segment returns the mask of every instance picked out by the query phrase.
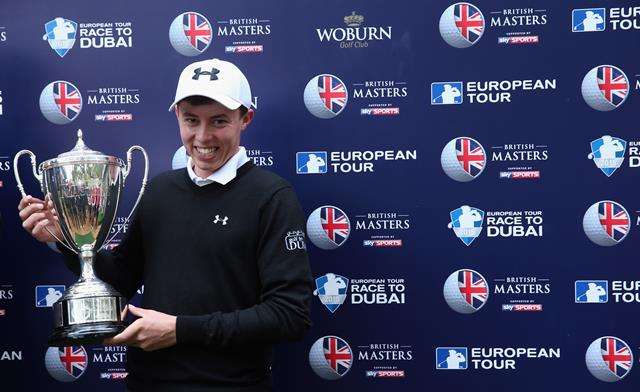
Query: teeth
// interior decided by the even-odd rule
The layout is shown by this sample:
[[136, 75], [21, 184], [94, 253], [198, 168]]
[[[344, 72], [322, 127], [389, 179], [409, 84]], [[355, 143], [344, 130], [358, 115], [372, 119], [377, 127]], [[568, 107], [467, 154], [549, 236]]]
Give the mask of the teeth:
[[196, 148], [200, 153], [207, 154], [211, 153], [217, 150], [219, 148], [215, 147], [209, 148], [200, 147], [196, 147]]

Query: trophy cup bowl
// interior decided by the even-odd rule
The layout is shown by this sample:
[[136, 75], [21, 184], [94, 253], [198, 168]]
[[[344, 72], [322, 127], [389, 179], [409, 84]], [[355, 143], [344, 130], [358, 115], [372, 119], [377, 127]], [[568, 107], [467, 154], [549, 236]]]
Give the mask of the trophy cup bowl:
[[53, 202], [62, 234], [60, 239], [47, 229], [59, 242], [79, 256], [81, 267], [81, 275], [78, 281], [69, 287], [58, 301], [53, 304], [54, 329], [48, 340], [49, 346], [65, 346], [101, 343], [103, 339], [120, 333], [126, 326], [120, 315], [127, 302], [126, 298], [110, 285], [96, 277], [93, 266], [96, 253], [113, 239], [117, 232], [107, 241], [113, 223], [126, 178], [131, 168], [132, 151], [137, 150], [144, 154], [145, 168], [141, 188], [129, 218], [138, 204], [146, 186], [148, 170], [148, 159], [145, 149], [133, 145], [127, 152], [127, 163], [116, 157], [106, 155], [88, 148], [84, 143], [80, 129], [75, 149], [41, 163], [36, 170], [36, 157], [30, 150], [23, 150], [17, 153], [14, 159], [14, 172], [20, 193], [26, 196], [18, 171], [18, 160], [23, 155], [30, 155], [33, 174], [40, 184], [43, 193]]

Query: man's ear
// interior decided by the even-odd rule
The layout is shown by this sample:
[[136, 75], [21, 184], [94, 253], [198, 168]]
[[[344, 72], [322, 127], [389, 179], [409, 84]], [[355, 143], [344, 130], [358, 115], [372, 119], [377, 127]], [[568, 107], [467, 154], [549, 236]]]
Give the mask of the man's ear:
[[247, 113], [243, 116], [241, 120], [242, 124], [242, 129], [244, 130], [250, 124], [253, 119], [255, 113], [253, 109], [248, 109]]

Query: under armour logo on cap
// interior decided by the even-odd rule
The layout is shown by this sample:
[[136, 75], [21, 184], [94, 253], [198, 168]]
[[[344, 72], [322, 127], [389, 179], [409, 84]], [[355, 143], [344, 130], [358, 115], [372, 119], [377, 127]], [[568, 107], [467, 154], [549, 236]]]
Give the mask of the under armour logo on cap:
[[194, 69], [194, 74], [192, 77], [193, 80], [199, 80], [200, 75], [209, 75], [211, 81], [216, 80], [218, 80], [217, 74], [221, 71], [213, 67], [211, 68], [211, 72], [207, 71], [202, 71], [200, 66], [199, 68]]

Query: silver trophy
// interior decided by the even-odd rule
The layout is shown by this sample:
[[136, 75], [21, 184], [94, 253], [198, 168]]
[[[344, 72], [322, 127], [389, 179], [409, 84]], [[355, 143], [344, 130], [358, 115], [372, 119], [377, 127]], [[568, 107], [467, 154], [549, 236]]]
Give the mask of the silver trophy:
[[144, 174], [141, 188], [128, 220], [138, 204], [146, 186], [148, 171], [148, 158], [145, 150], [139, 146], [132, 146], [127, 152], [127, 163], [116, 157], [106, 155], [88, 148], [82, 140], [82, 131], [78, 129], [78, 139], [75, 147], [70, 151], [41, 163], [36, 169], [36, 156], [29, 150], [18, 151], [14, 159], [14, 175], [22, 197], [26, 196], [18, 171], [18, 159], [25, 154], [30, 156], [33, 174], [40, 184], [42, 191], [54, 204], [63, 238], [59, 238], [46, 228], [64, 246], [80, 256], [81, 276], [77, 282], [68, 288], [60, 299], [53, 304], [54, 316], [54, 330], [49, 339], [49, 346], [64, 346], [88, 344], [99, 344], [103, 339], [117, 334], [126, 327], [120, 315], [126, 304], [126, 298], [111, 286], [95, 276], [93, 266], [95, 254], [113, 240], [117, 232], [107, 239], [114, 221], [121, 193], [130, 170], [133, 151], [138, 150], [143, 154], [145, 162]]

